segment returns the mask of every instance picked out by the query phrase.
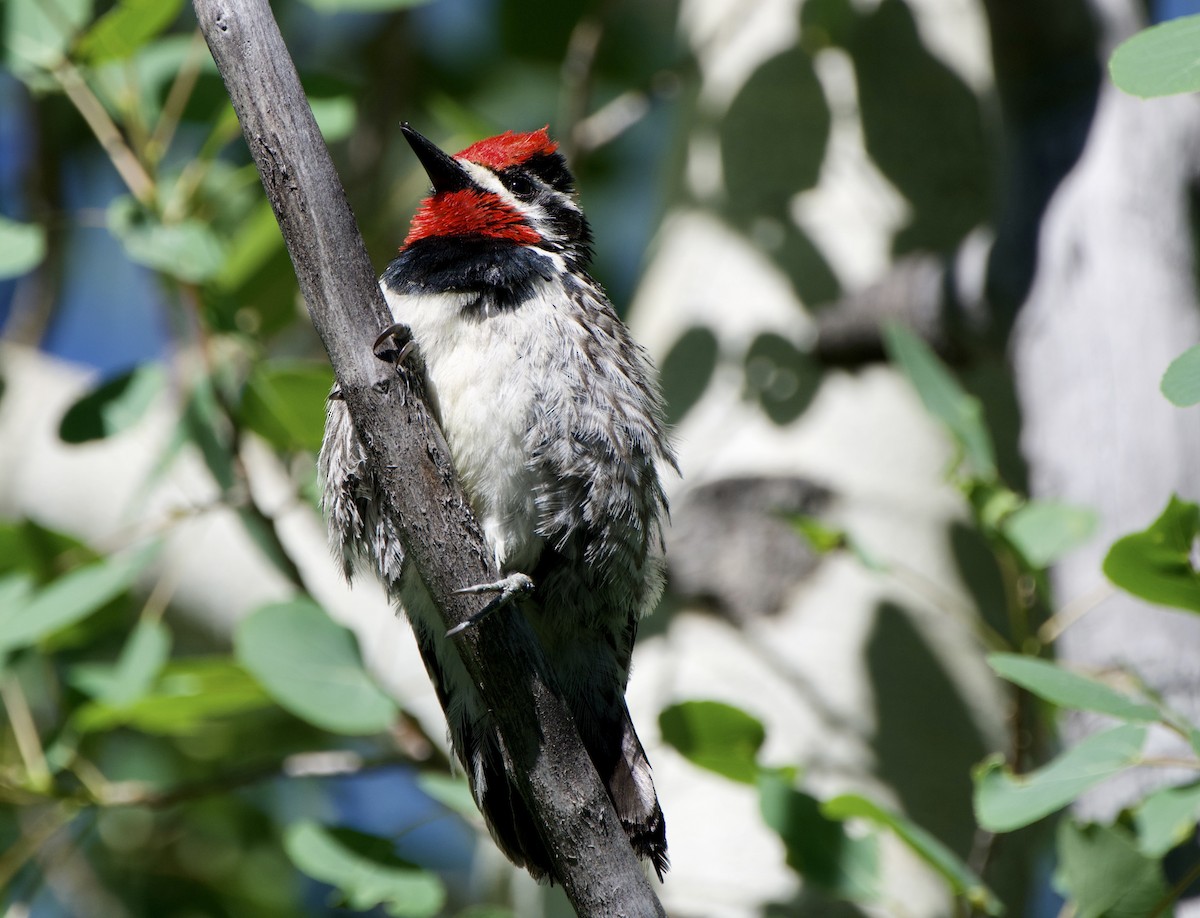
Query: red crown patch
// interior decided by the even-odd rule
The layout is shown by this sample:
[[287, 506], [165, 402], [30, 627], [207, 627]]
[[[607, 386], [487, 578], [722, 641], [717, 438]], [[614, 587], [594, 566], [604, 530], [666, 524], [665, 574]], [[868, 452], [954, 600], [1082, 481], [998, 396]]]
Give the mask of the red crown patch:
[[461, 158], [497, 170], [502, 170], [522, 163], [536, 155], [553, 153], [557, 148], [557, 143], [548, 136], [548, 125], [538, 131], [519, 133], [511, 131], [479, 141], [456, 154], [456, 158]]

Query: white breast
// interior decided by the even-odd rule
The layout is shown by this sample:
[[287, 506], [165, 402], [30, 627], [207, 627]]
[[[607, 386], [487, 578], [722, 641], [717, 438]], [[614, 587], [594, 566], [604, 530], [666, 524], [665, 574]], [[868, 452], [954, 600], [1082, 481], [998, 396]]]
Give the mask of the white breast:
[[502, 570], [524, 570], [532, 566], [541, 550], [541, 539], [536, 535], [537, 515], [534, 500], [536, 480], [528, 465], [525, 439], [538, 378], [536, 368], [542, 363], [537, 334], [553, 322], [553, 306], [543, 294], [515, 309], [484, 315], [463, 312], [477, 297], [458, 293], [398, 295], [382, 287], [395, 320], [409, 325], [425, 365], [429, 388], [458, 473]]

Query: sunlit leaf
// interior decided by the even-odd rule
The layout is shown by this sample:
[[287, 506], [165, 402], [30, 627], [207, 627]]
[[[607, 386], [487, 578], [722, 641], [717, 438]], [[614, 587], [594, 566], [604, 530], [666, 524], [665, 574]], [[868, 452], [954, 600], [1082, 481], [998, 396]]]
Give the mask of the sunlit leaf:
[[1185, 786], [1162, 788], [1151, 793], [1137, 807], [1134, 813], [1138, 849], [1147, 857], [1161, 857], [1173, 848], [1183, 843], [1192, 837], [1200, 817], [1200, 782]]
[[905, 817], [857, 794], [846, 794], [822, 803], [821, 812], [830, 819], [843, 820], [854, 818], [864, 819], [887, 829], [944, 878], [955, 894], [963, 897], [974, 906], [991, 915], [1004, 914], [1004, 907], [994, 894], [970, 868], [948, 848], [924, 829]]
[[1006, 766], [1002, 756], [991, 756], [975, 768], [973, 775], [975, 786], [974, 802], [977, 820], [983, 828], [997, 832], [1011, 831], [1034, 822], [1072, 802], [1086, 790], [1128, 767], [1138, 758], [1146, 733], [1146, 727], [1126, 724], [1091, 735], [1045, 766], [1027, 774], [1015, 775]]
[[805, 881], [839, 897], [859, 901], [874, 901], [880, 893], [878, 841], [872, 836], [858, 838], [848, 835], [842, 822], [823, 813], [820, 801], [792, 786], [793, 777], [784, 771], [764, 770], [759, 774], [760, 808], [764, 821], [780, 835], [787, 852], [787, 863], [802, 876]]
[[1087, 541], [1095, 531], [1097, 520], [1095, 512], [1088, 508], [1051, 501], [1029, 501], [1004, 519], [1002, 526], [1003, 534], [1032, 568], [1043, 569]]
[[305, 821], [294, 824], [285, 830], [283, 843], [287, 854], [300, 870], [312, 877], [335, 887], [351, 909], [364, 912], [382, 904], [387, 914], [401, 918], [425, 918], [438, 914], [445, 902], [445, 890], [440, 880], [432, 873], [401, 864], [394, 859], [383, 861], [378, 859], [380, 846], [375, 846], [369, 856], [351, 847], [344, 832], [337, 834], [312, 822]]
[[757, 754], [765, 739], [765, 731], [761, 722], [738, 708], [718, 701], [689, 701], [670, 706], [659, 714], [659, 723], [663, 739], [696, 765], [743, 783], [752, 784], [758, 779]]
[[80, 39], [76, 46], [77, 54], [92, 64], [128, 57], [143, 45], [166, 29], [175, 19], [183, 5], [183, 0], [121, 0], [97, 20]]
[[1099, 681], [1077, 674], [1051, 662], [1022, 655], [997, 653], [987, 656], [988, 664], [1002, 677], [1063, 708], [1092, 711], [1133, 722], [1154, 722], [1160, 719], [1160, 713], [1154, 705], [1139, 702]]
[[57, 0], [52, 4], [44, 0], [6, 0], [4, 7], [4, 30], [6, 59], [15, 74], [38, 88], [49, 88], [56, 84], [38, 79], [42, 72], [53, 68], [61, 62], [75, 34], [92, 16], [92, 0]]
[[333, 383], [333, 374], [327, 362], [288, 360], [262, 361], [255, 367], [246, 383], [239, 411], [240, 422], [282, 450], [306, 449], [315, 452], [320, 449], [323, 436], [327, 397]]
[[224, 246], [208, 222], [197, 219], [187, 219], [171, 223], [162, 223], [127, 195], [115, 199], [108, 208], [107, 221], [110, 230], [122, 244], [129, 259], [186, 282], [198, 283], [211, 279], [220, 271], [225, 255]]
[[0, 652], [30, 645], [91, 615], [131, 587], [137, 576], [154, 554], [151, 549], [104, 559], [66, 573], [28, 598], [26, 602], [0, 606]]
[[21, 276], [36, 267], [44, 259], [46, 242], [44, 228], [36, 224], [22, 223], [0, 216], [0, 280]]
[[884, 326], [884, 339], [890, 359], [909, 379], [929, 413], [944, 424], [962, 449], [971, 471], [977, 477], [990, 480], [996, 476], [994, 452], [990, 436], [984, 424], [982, 408], [978, 399], [964, 391], [927, 345], [907, 328], [895, 322], [890, 322]]
[[1172, 496], [1167, 507], [1155, 522], [1146, 530], [1123, 537], [1113, 544], [1104, 561], [1103, 572], [1115, 585], [1142, 599], [1195, 612], [1200, 612], [1200, 576], [1191, 563], [1192, 548], [1200, 529], [1200, 507]]
[[163, 668], [150, 691], [132, 703], [116, 706], [97, 701], [90, 702], [77, 710], [72, 723], [82, 733], [108, 730], [118, 726], [128, 726], [147, 733], [167, 735], [187, 735], [201, 730], [208, 722], [272, 706], [271, 700], [255, 679], [230, 660], [223, 658], [186, 658], [171, 661]]
[[363, 666], [354, 635], [330, 619], [321, 608], [305, 598], [262, 607], [239, 623], [235, 633], [236, 656], [281, 706], [310, 723], [333, 732], [349, 734], [369, 734], [384, 731], [393, 723], [397, 712], [395, 703], [379, 689]]
[[[1133, 839], [1122, 826], [1082, 825], [1065, 819], [1058, 830], [1059, 865], [1054, 878], [1056, 887], [1070, 898], [1076, 918], [1147, 918], [1164, 899], [1167, 889], [1160, 862], [1139, 852]], [[1169, 915], [1170, 910], [1159, 914]]]
[[65, 443], [76, 444], [102, 439], [117, 434], [134, 425], [143, 416], [165, 385], [166, 376], [159, 364], [143, 364], [102, 383], [72, 404], [65, 413], [59, 425], [59, 436]]
[[1187, 407], [1200, 403], [1200, 345], [1190, 348], [1172, 361], [1165, 372], [1160, 385], [1162, 393], [1174, 404], [1180, 407]]
[[353, 129], [357, 114], [357, 104], [351, 96], [333, 96], [331, 97], [314, 97], [309, 99], [313, 114], [324, 140], [329, 144], [348, 137]]
[[1144, 29], [1117, 46], [1109, 61], [1109, 71], [1115, 86], [1128, 93], [1145, 98], [1200, 91], [1200, 14], [1178, 18]]

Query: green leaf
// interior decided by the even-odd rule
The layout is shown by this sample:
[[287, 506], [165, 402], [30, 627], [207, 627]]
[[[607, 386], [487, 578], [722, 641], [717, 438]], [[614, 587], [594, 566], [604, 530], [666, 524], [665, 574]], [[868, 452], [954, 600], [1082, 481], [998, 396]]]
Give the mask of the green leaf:
[[330, 619], [319, 606], [306, 598], [264, 606], [239, 623], [235, 633], [236, 657], [282, 707], [299, 717], [323, 729], [344, 734], [374, 734], [388, 729], [396, 718], [396, 704], [379, 689], [363, 667], [354, 635]]
[[1155, 522], [1146, 530], [1123, 537], [1113, 544], [1103, 563], [1103, 572], [1115, 585], [1140, 598], [1159, 604], [1200, 612], [1200, 578], [1190, 560], [1193, 545], [1200, 530], [1200, 507], [1172, 496], [1167, 507]]
[[660, 365], [660, 377], [670, 425], [677, 424], [695, 405], [708, 387], [716, 367], [718, 352], [717, 338], [709, 328], [696, 326], [689, 329], [675, 342]]
[[802, 352], [783, 336], [770, 332], [761, 334], [752, 342], [745, 359], [745, 378], [747, 394], [759, 402], [763, 410], [774, 423], [782, 425], [792, 422], [808, 407], [821, 382], [821, 373], [810, 357]]
[[307, 449], [314, 452], [319, 451], [323, 436], [327, 397], [334, 381], [332, 371], [326, 362], [282, 360], [263, 361], [255, 367], [247, 381], [239, 411], [240, 422], [282, 450]]
[[1058, 830], [1059, 866], [1054, 878], [1056, 887], [1070, 898], [1074, 906], [1074, 918], [1146, 918], [1166, 896], [1167, 888], [1159, 861], [1141, 854], [1127, 831], [1120, 826], [1080, 825], [1065, 819]]
[[1026, 689], [1052, 704], [1065, 708], [1098, 712], [1126, 721], [1150, 723], [1161, 719], [1157, 706], [1137, 701], [1099, 681], [1072, 672], [1051, 662], [1017, 654], [996, 653], [988, 656], [986, 660], [998, 675]]
[[97, 20], [80, 39], [76, 48], [78, 55], [93, 65], [111, 60], [126, 58], [166, 29], [176, 18], [182, 6], [182, 0], [122, 0]]
[[45, 229], [39, 225], [16, 222], [0, 215], [0, 280], [22, 276], [40, 264], [45, 254]]
[[92, 0], [55, 0], [53, 5], [43, 0], [5, 0], [3, 31], [6, 40], [6, 58], [15, 75], [36, 88], [43, 89], [57, 88], [57, 84], [44, 74], [62, 61], [69, 45], [76, 33], [92, 16]]
[[1163, 788], [1152, 793], [1139, 804], [1134, 813], [1138, 848], [1146, 857], [1160, 858], [1173, 848], [1191, 838], [1200, 819], [1200, 781], [1186, 786]]
[[154, 215], [146, 211], [130, 196], [122, 196], [114, 199], [107, 212], [107, 222], [110, 230], [121, 243], [130, 259], [169, 276], [189, 283], [201, 283], [218, 275], [223, 263], [226, 251], [210, 224], [198, 219], [187, 219], [172, 223], [163, 223]]
[[229, 241], [229, 253], [220, 271], [213, 279], [216, 286], [226, 293], [240, 289], [277, 252], [283, 247], [283, 239], [273, 210], [269, 202], [264, 200], [257, 203], [248, 216], [243, 219]]
[[75, 728], [83, 733], [107, 730], [120, 726], [129, 726], [149, 734], [184, 735], [196, 733], [212, 721], [271, 706], [271, 699], [253, 678], [229, 659], [215, 658], [173, 659], [163, 668], [149, 693], [133, 702], [120, 707], [96, 701], [81, 706], [76, 712], [72, 722]]
[[387, 914], [401, 918], [425, 918], [438, 914], [445, 901], [445, 891], [439, 879], [431, 873], [397, 863], [378, 860], [379, 846], [372, 850], [373, 857], [365, 855], [348, 844], [346, 832], [335, 834], [312, 822], [307, 821], [294, 824], [285, 830], [283, 842], [287, 854], [301, 871], [338, 889], [351, 909], [364, 912], [382, 904]]
[[1174, 359], [1165, 372], [1160, 385], [1162, 393], [1176, 406], [1187, 407], [1200, 403], [1200, 345], [1190, 348]]
[[160, 620], [141, 620], [134, 628], [115, 666], [85, 664], [74, 667], [71, 673], [71, 682], [100, 702], [118, 708], [130, 705], [150, 692], [157, 677], [169, 658], [171, 639], [170, 630]]
[[1002, 903], [972, 870], [948, 848], [924, 829], [907, 818], [881, 806], [868, 798], [855, 794], [846, 794], [827, 801], [821, 807], [822, 813], [830, 819], [843, 820], [854, 818], [864, 819], [893, 832], [897, 838], [945, 879], [955, 894], [963, 897], [972, 905], [990, 915], [1001, 915], [1005, 911]]
[[0, 606], [0, 653], [30, 645], [87, 617], [129, 589], [152, 556], [154, 550], [144, 550], [139, 552], [101, 560], [76, 569], [60, 577], [22, 603], [18, 602]]
[[659, 723], [663, 739], [696, 765], [742, 783], [755, 784], [758, 776], [757, 754], [765, 739], [765, 731], [761, 722], [738, 708], [716, 701], [690, 701], [673, 705], [660, 712]]
[[158, 364], [144, 364], [104, 382], [79, 399], [68, 408], [59, 425], [59, 436], [65, 443], [76, 444], [98, 440], [117, 434], [134, 425], [143, 416], [165, 385], [166, 375]]
[[1098, 516], [1091, 509], [1052, 501], [1029, 501], [1005, 518], [1000, 530], [1032, 569], [1043, 569], [1087, 541], [1095, 531]]
[[206, 377], [197, 381], [188, 397], [181, 420], [181, 427], [187, 438], [198, 448], [207, 467], [222, 491], [227, 491], [232, 488], [235, 480], [231, 440], [226, 419], [218, 402], [212, 379]]
[[479, 810], [467, 781], [463, 778], [435, 772], [421, 772], [417, 779], [418, 787], [427, 795], [448, 809], [472, 821], [479, 820]]
[[803, 537], [812, 549], [819, 554], [825, 554], [848, 546], [849, 540], [845, 532], [827, 525], [824, 521], [814, 516], [801, 514], [790, 517], [792, 525], [796, 532]]
[[760, 807], [765, 823], [778, 833], [786, 848], [788, 864], [802, 876], [806, 884], [811, 883], [834, 896], [859, 901], [875, 901], [880, 895], [878, 844], [874, 837], [855, 838], [848, 835], [843, 824], [823, 813], [820, 802], [813, 797], [792, 787], [792, 775], [776, 770], [764, 770], [759, 774]]
[[309, 102], [319, 129], [326, 143], [332, 143], [347, 138], [353, 129], [357, 113], [357, 107], [354, 97], [348, 96], [309, 97]]
[[990, 436], [984, 424], [982, 408], [978, 399], [966, 393], [925, 343], [904, 326], [890, 321], [884, 327], [884, 340], [889, 357], [911, 382], [929, 413], [944, 424], [962, 450], [972, 475], [978, 478], [991, 479], [996, 477], [994, 452]]
[[1200, 91], [1200, 16], [1194, 15], [1179, 18], [1147, 28], [1118, 45], [1109, 60], [1109, 71], [1114, 84], [1124, 92], [1145, 98]]
[[1003, 756], [996, 755], [984, 760], [973, 772], [975, 785], [974, 804], [979, 826], [994, 832], [1007, 832], [1030, 824], [1074, 801], [1084, 791], [1128, 767], [1137, 760], [1146, 734], [1146, 727], [1126, 724], [1091, 735], [1042, 768], [1023, 775], [1015, 775], [1005, 766]]

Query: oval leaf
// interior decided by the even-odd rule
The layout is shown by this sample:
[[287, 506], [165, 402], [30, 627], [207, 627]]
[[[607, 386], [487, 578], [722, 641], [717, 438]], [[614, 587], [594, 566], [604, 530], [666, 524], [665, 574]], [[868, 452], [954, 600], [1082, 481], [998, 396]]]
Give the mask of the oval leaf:
[[660, 713], [659, 724], [664, 740], [695, 764], [740, 782], [754, 784], [758, 775], [757, 754], [765, 739], [765, 731], [761, 722], [738, 708], [717, 701], [691, 701], [673, 705]]
[[41, 262], [45, 254], [45, 231], [41, 226], [16, 222], [0, 216], [0, 279], [17, 277], [27, 273]]
[[1104, 561], [1103, 572], [1115, 585], [1136, 596], [1154, 603], [1200, 612], [1200, 576], [1191, 564], [1192, 549], [1200, 528], [1200, 507], [1172, 496], [1167, 507], [1157, 520], [1146, 530], [1123, 537], [1113, 544]]
[[310, 600], [302, 599], [264, 606], [242, 621], [235, 630], [236, 657], [282, 707], [299, 717], [323, 729], [344, 734], [372, 734], [388, 729], [398, 712], [393, 701], [379, 689], [363, 667], [353, 634], [333, 621]]
[[993, 756], [978, 765], [973, 774], [975, 786], [974, 803], [977, 820], [980, 826], [991, 831], [1006, 832], [1028, 825], [1071, 803], [1084, 791], [1129, 766], [1138, 758], [1146, 733], [1146, 727], [1125, 724], [1090, 736], [1042, 768], [1023, 775], [1015, 775], [1006, 767], [1002, 756]]
[[74, 570], [60, 577], [25, 601], [0, 605], [0, 652], [28, 646], [53, 633], [72, 625], [95, 612], [130, 588], [137, 576], [152, 556], [153, 551], [143, 551], [134, 554], [104, 559]]
[[703, 327], [694, 327], [687, 330], [673, 345], [661, 364], [660, 376], [669, 424], [675, 425], [691, 410], [706, 390], [715, 369], [718, 355], [718, 346], [716, 337], [710, 329]]
[[1200, 91], [1200, 15], [1191, 15], [1156, 25], [1135, 34], [1117, 47], [1110, 58], [1109, 69], [1114, 84], [1127, 93], [1145, 98]]
[[296, 360], [274, 360], [263, 362], [256, 366], [247, 381], [239, 411], [241, 422], [279, 448], [287, 450], [306, 449], [316, 452], [320, 449], [324, 428], [326, 400], [335, 379], [328, 363]]
[[428, 918], [439, 913], [445, 901], [445, 890], [440, 880], [431, 873], [401, 864], [393, 858], [380, 858], [391, 846], [384, 840], [353, 832], [359, 839], [368, 839], [376, 844], [347, 844], [346, 833], [339, 837], [311, 821], [291, 825], [285, 832], [283, 842], [287, 854], [300, 870], [312, 877], [335, 887], [343, 894], [349, 907], [357, 911], [366, 911], [382, 904], [388, 914], [402, 918]]
[[93, 65], [110, 60], [126, 58], [168, 27], [177, 16], [182, 6], [182, 0], [123, 0], [98, 19], [80, 39], [76, 47], [77, 53]]
[[1163, 788], [1152, 793], [1143, 800], [1134, 814], [1139, 850], [1148, 857], [1160, 858], [1173, 848], [1191, 838], [1200, 819], [1200, 782], [1188, 786]]
[[1061, 707], [1098, 712], [1127, 721], [1152, 723], [1160, 719], [1159, 711], [1152, 705], [1141, 703], [1096, 680], [1071, 672], [1051, 662], [1022, 655], [997, 653], [987, 656], [987, 662], [998, 675], [1028, 690], [1039, 697]]
[[1087, 541], [1095, 531], [1097, 516], [1091, 509], [1052, 501], [1030, 501], [1006, 517], [1001, 527], [1004, 535], [1032, 569], [1043, 569]]
[[745, 359], [745, 376], [747, 392], [759, 402], [765, 413], [774, 423], [782, 425], [795, 420], [809, 405], [821, 382], [821, 373], [811, 358], [781, 335], [768, 332], [759, 335], [751, 344]]
[[[1172, 914], [1161, 862], [1139, 852], [1131, 835], [1120, 825], [1078, 825], [1074, 821], [1064, 820], [1058, 830], [1059, 867], [1054, 876], [1055, 887], [1070, 897], [1076, 918], [1146, 918], [1157, 913], [1164, 916]], [[1168, 902], [1166, 911], [1157, 907]]]
[[129, 196], [115, 198], [107, 212], [108, 228], [121, 242], [129, 259], [186, 282], [201, 283], [215, 276], [221, 270], [225, 253], [219, 238], [209, 224], [199, 220], [184, 220], [172, 223], [161, 223], [155, 215], [144, 210]]
[[165, 374], [157, 364], [146, 364], [107, 380], [72, 404], [63, 417], [59, 426], [59, 436], [65, 443], [76, 444], [102, 439], [116, 434], [134, 425], [145, 413], [165, 384]]
[[1160, 385], [1162, 393], [1176, 406], [1187, 407], [1200, 403], [1200, 344], [1187, 350], [1173, 361], [1166, 370]]

